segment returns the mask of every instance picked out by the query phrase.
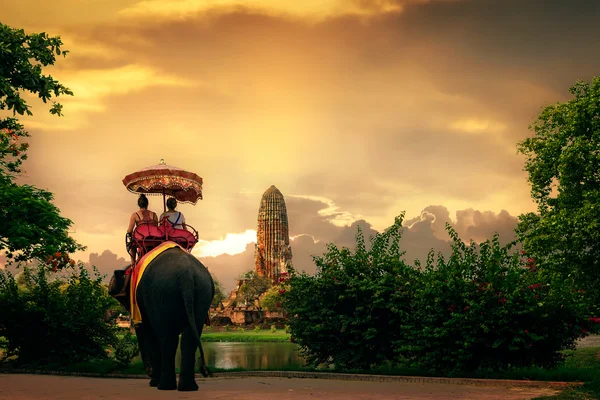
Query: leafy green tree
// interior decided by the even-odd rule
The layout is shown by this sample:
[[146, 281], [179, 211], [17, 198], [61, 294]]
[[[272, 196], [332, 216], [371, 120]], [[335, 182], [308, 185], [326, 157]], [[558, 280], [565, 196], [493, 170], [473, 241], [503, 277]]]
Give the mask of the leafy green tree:
[[288, 281], [289, 289], [284, 294], [283, 306], [288, 314], [293, 340], [301, 346], [308, 361], [314, 365], [322, 363], [334, 363], [337, 368], [358, 369], [365, 370], [396, 358], [394, 343], [401, 339], [401, 327], [410, 318], [412, 298], [417, 282], [417, 271], [405, 263], [399, 245], [403, 215], [398, 218], [393, 226], [383, 233], [379, 233], [372, 239], [372, 246], [368, 251], [360, 227], [356, 236], [357, 244], [354, 252], [347, 248], [338, 249], [334, 244], [328, 244], [328, 251], [322, 256], [314, 258], [318, 272], [313, 276], [303, 273], [299, 274], [292, 270]]
[[286, 289], [285, 289], [280, 285], [269, 288], [263, 295], [260, 300], [261, 307], [269, 311], [274, 311], [278, 312], [283, 311], [282, 303], [283, 299], [283, 295]]
[[213, 276], [213, 280], [215, 288], [215, 294], [213, 298], [213, 300], [211, 304], [212, 307], [216, 307], [220, 304], [222, 300], [226, 299], [221, 283]]
[[264, 277], [259, 275], [253, 270], [243, 274], [239, 279], [243, 279], [244, 283], [240, 287], [238, 293], [238, 306], [240, 300], [250, 303], [257, 299], [271, 287], [271, 283], [268, 277]]
[[518, 144], [518, 151], [526, 156], [525, 169], [528, 173], [528, 180], [531, 185], [531, 194], [538, 207], [538, 212], [521, 215], [517, 232], [528, 254], [535, 258], [542, 267], [557, 274], [556, 280], [575, 289], [586, 291], [590, 303], [600, 307], [600, 77], [594, 77], [590, 83], [578, 81], [569, 91], [574, 97], [570, 100], [545, 107], [530, 129], [535, 133]]
[[[28, 185], [20, 185], [15, 182], [17, 176], [21, 171], [21, 164], [27, 157], [26, 152], [29, 146], [24, 140], [29, 135], [15, 117], [0, 118], [0, 222], [0, 250], [5, 252], [9, 260], [21, 261], [37, 259], [47, 262], [55, 261], [54, 269], [68, 265], [70, 260], [64, 258], [65, 254], [84, 249], [67, 234], [72, 222], [68, 219], [61, 217], [58, 209], [52, 204], [53, 196], [50, 192]], [[49, 37], [46, 33], [29, 34], [0, 23], [0, 111], [11, 111], [15, 114], [24, 115], [32, 115], [30, 107], [21, 95], [24, 91], [36, 94], [45, 104], [54, 97], [73, 94], [70, 90], [49, 76], [42, 73], [42, 67], [54, 64], [56, 55], [66, 55], [67, 52], [61, 49], [62, 43], [59, 37]], [[62, 105], [53, 101], [50, 114], [62, 115]]]

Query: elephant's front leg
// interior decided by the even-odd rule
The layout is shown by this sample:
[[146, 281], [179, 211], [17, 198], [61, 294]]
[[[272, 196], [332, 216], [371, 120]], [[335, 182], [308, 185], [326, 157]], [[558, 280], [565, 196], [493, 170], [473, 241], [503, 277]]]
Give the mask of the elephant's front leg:
[[175, 370], [175, 357], [178, 345], [179, 334], [172, 335], [164, 336], [158, 340], [160, 340], [160, 363], [161, 367], [160, 376], [160, 380], [158, 386], [158, 390], [174, 390], [177, 386]]
[[188, 326], [184, 331], [182, 335], [181, 346], [181, 360], [178, 389], [180, 391], [195, 391], [199, 388], [195, 381], [195, 375], [194, 373], [196, 352], [198, 348], [198, 342]]

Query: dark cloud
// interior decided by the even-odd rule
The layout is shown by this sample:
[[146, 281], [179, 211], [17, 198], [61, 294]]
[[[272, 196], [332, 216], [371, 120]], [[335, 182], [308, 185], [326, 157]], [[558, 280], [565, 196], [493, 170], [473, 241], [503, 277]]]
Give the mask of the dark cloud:
[[85, 267], [91, 268], [91, 266], [95, 266], [100, 274], [104, 276], [104, 281], [109, 281], [113, 274], [114, 270], [121, 269], [129, 265], [130, 261], [113, 253], [109, 250], [104, 250], [101, 254], [95, 253], [91, 253], [88, 261], [83, 263], [87, 266]]
[[429, 49], [421, 54], [426, 57], [416, 60], [426, 69], [439, 87], [451, 92], [468, 94], [496, 109], [503, 114], [510, 114], [521, 119], [531, 117], [532, 107], [515, 107], [515, 101], [521, 103], [528, 98], [526, 94], [505, 83], [525, 82], [552, 90], [562, 96], [566, 96], [566, 90], [577, 79], [588, 79], [597, 72], [600, 65], [600, 43], [593, 38], [600, 36], [600, 3], [594, 0], [575, 0], [571, 1], [551, 0], [508, 0], [504, 1], [484, 0], [471, 0], [452, 3], [432, 3], [410, 6], [400, 17], [405, 30], [411, 35], [419, 34], [423, 41], [430, 43]]
[[239, 254], [233, 255], [226, 254], [215, 257], [203, 257], [199, 259], [209, 270], [213, 275], [221, 284], [226, 294], [235, 288], [236, 282], [236, 278], [242, 274], [249, 271], [254, 270], [254, 243], [250, 243], [246, 247], [245, 251]]
[[499, 234], [500, 243], [505, 244], [515, 239], [515, 228], [517, 227], [518, 221], [516, 217], [511, 215], [504, 209], [499, 214], [489, 211], [483, 212], [471, 209], [461, 210], [456, 212], [456, 223], [454, 227], [459, 235], [464, 240], [473, 240], [477, 242], [481, 242], [492, 238], [495, 233]]

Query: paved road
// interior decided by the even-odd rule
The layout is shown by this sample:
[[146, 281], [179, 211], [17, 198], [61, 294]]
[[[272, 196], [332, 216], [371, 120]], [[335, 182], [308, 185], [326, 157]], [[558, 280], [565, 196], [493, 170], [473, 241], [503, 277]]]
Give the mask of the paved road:
[[496, 387], [429, 383], [341, 381], [321, 379], [255, 378], [221, 378], [197, 379], [200, 389], [196, 392], [159, 391], [148, 386], [148, 381], [144, 379], [111, 379], [57, 376], [8, 374], [0, 374], [0, 400], [53, 399], [67, 400], [116, 399], [120, 400], [189, 399], [274, 400], [296, 400], [300, 399], [323, 400], [405, 400], [451, 400], [456, 399], [471, 400], [513, 400], [528, 399], [542, 395], [550, 395], [555, 393], [553, 389]]

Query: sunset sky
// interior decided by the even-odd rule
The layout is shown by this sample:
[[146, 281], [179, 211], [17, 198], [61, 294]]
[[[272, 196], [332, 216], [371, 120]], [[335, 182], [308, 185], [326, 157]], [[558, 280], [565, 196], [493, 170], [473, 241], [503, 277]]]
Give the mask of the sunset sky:
[[[429, 248], [445, 250], [444, 222], [451, 222], [464, 239], [486, 240], [497, 230], [508, 241], [519, 214], [535, 210], [523, 168], [524, 158], [516, 154], [516, 143], [531, 134], [526, 127], [537, 117], [541, 106], [569, 99], [568, 89], [577, 79], [589, 80], [600, 73], [600, 2], [593, 0], [244, 0], [1, 0], [0, 21], [31, 33], [43, 31], [60, 36], [70, 53], [47, 72], [74, 91], [75, 97], [62, 99], [65, 116], [52, 117], [38, 100], [29, 96], [35, 116], [21, 119], [33, 137], [22, 181], [55, 192], [55, 203], [73, 223], [73, 236], [89, 248], [78, 257], [110, 271], [125, 262], [124, 234], [130, 213], [136, 210], [136, 196], [126, 191], [121, 181], [125, 175], [164, 160], [204, 177], [204, 201], [179, 207], [203, 239], [194, 252], [230, 290], [235, 276], [252, 268], [257, 214], [262, 193], [272, 184], [281, 190], [287, 202], [295, 266], [314, 271], [309, 254], [321, 254], [327, 241], [350, 246], [358, 223], [370, 232], [388, 227], [402, 210], [406, 211], [407, 227], [403, 241], [408, 260], [424, 256]], [[151, 197], [150, 209], [160, 212], [163, 206], [159, 197]]]

